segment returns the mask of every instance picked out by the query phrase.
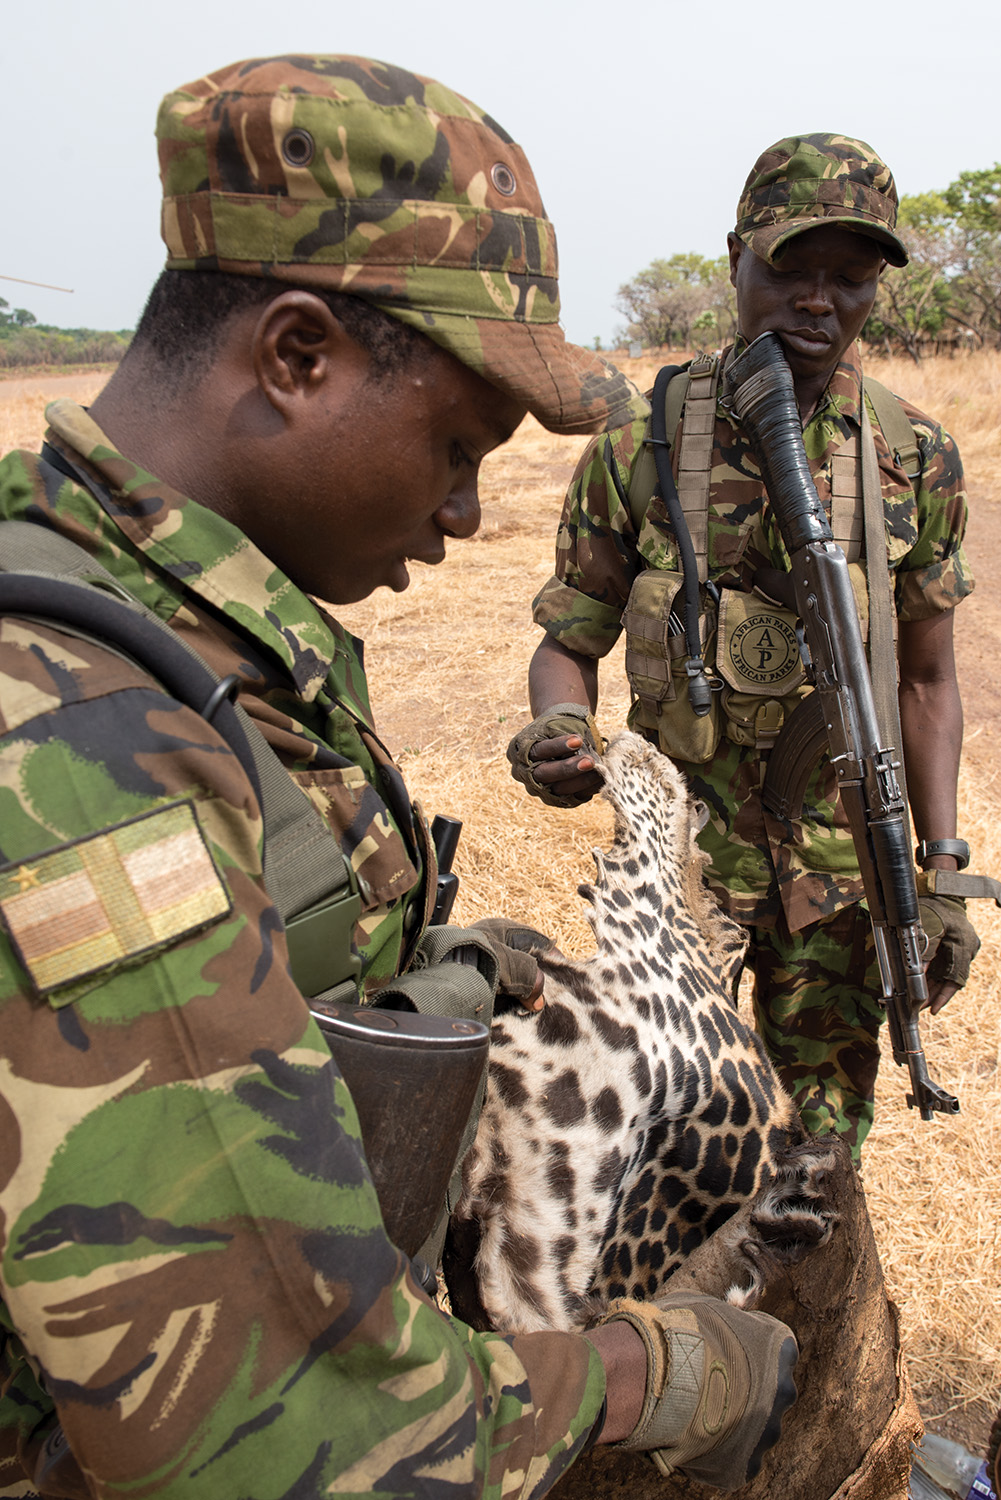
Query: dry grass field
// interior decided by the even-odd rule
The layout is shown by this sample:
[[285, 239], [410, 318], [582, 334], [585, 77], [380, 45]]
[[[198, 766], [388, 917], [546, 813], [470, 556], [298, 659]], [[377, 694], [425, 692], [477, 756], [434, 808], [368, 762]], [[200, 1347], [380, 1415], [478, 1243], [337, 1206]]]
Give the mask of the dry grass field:
[[[400, 759], [410, 788], [429, 812], [448, 812], [466, 823], [456, 864], [462, 880], [456, 920], [503, 912], [529, 919], [570, 952], [588, 952], [589, 934], [575, 886], [591, 874], [590, 848], [608, 841], [611, 819], [602, 803], [572, 813], [547, 809], [527, 798], [510, 778], [503, 750], [512, 732], [527, 719], [526, 666], [539, 636], [530, 619], [530, 599], [551, 573], [553, 536], [562, 498], [581, 440], [551, 436], [529, 418], [509, 445], [485, 462], [481, 486], [483, 525], [474, 540], [455, 545], [442, 569], [414, 568], [411, 588], [400, 597], [381, 593], [340, 615], [365, 641], [379, 732]], [[962, 1099], [962, 1114], [926, 1125], [904, 1105], [906, 1074], [887, 1059], [879, 1082], [878, 1121], [865, 1151], [865, 1188], [891, 1291], [902, 1307], [912, 1378], [927, 1421], [973, 1446], [984, 1443], [989, 1413], [1001, 1396], [1001, 911], [979, 902], [973, 915], [984, 941], [971, 983], [942, 1016], [924, 1020], [925, 1045], [932, 1074]], [[995, 745], [1001, 699], [991, 680], [1001, 653], [998, 594], [986, 585], [1001, 561], [1001, 353], [925, 362], [872, 360], [871, 372], [942, 420], [960, 441], [972, 494], [969, 550], [981, 587], [959, 613], [957, 631], [968, 731], [961, 788], [960, 831], [974, 849], [974, 869], [1001, 875], [1001, 839]], [[101, 375], [0, 383], [0, 445], [37, 444], [45, 398], [56, 394], [86, 400], [100, 387]], [[607, 733], [622, 722], [628, 702], [619, 650], [602, 667], [600, 721]], [[651, 359], [622, 363], [641, 385], [651, 384], [657, 363]]]

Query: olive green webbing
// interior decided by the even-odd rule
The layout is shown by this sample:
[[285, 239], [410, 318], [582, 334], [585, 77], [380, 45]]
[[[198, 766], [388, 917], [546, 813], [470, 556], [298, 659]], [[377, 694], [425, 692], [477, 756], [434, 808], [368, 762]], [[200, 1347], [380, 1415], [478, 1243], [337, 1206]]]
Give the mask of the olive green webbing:
[[[699, 361], [680, 369], [669, 382], [665, 398], [665, 424], [669, 442], [673, 443], [679, 422], [683, 420], [682, 453], [679, 465], [678, 489], [699, 562], [700, 582], [705, 579], [703, 551], [707, 529], [716, 395], [720, 366], [715, 356], [701, 356]], [[864, 531], [859, 436], [854, 433], [831, 458], [832, 523], [833, 536], [849, 562], [859, 560]], [[920, 468], [920, 452], [915, 433], [897, 397], [881, 383], [866, 376], [864, 390], [896, 465], [904, 470], [913, 484]], [[657, 485], [656, 469], [649, 441], [649, 420], [643, 447], [634, 467], [628, 493], [630, 517], [637, 537]], [[696, 363], [700, 366], [698, 418], [692, 424], [686, 447], [685, 433], [689, 425], [688, 387]], [[701, 368], [713, 361], [716, 368]]]

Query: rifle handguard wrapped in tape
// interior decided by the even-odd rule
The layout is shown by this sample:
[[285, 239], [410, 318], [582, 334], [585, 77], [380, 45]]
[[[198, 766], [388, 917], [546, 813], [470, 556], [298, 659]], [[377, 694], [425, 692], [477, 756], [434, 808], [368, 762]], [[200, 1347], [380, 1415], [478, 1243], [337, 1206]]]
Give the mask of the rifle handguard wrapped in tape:
[[878, 719], [847, 561], [835, 542], [808, 465], [793, 380], [779, 337], [771, 332], [761, 335], [726, 369], [723, 397], [737, 415], [757, 454], [771, 504], [790, 558], [797, 608], [803, 623], [830, 755], [853, 837], [874, 932], [895, 1062], [908, 1065], [912, 1090], [906, 1099], [929, 1121], [935, 1112], [956, 1113], [959, 1102], [930, 1080], [920, 1040], [916, 1013], [929, 999], [923, 964], [924, 936], [921, 928], [905, 801], [897, 777], [898, 753]]

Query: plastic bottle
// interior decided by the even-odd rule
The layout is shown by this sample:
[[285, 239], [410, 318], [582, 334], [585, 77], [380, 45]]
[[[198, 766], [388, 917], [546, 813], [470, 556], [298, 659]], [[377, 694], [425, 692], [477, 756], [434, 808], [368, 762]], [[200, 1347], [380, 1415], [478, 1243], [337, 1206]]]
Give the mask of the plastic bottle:
[[971, 1453], [960, 1444], [934, 1433], [926, 1433], [922, 1443], [914, 1448], [909, 1488], [909, 1500], [999, 1500], [987, 1477], [986, 1461]]

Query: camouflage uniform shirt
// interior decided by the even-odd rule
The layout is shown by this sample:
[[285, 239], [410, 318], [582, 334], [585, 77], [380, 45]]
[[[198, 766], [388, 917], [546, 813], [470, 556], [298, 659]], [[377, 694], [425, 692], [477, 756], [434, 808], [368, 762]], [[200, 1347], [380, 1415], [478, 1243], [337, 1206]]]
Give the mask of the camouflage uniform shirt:
[[[600, 1411], [605, 1377], [593, 1346], [573, 1334], [479, 1335], [444, 1315], [415, 1287], [406, 1258], [386, 1240], [350, 1097], [288, 971], [283, 933], [261, 878], [261, 818], [245, 773], [219, 734], [128, 660], [47, 623], [0, 618], [0, 1180], [0, 1493], [27, 1496], [42, 1446], [60, 1420], [93, 1495], [253, 1496], [344, 1495], [510, 1496], [543, 1493], [578, 1452]], [[70, 535], [188, 639], [218, 673], [239, 672], [242, 701], [338, 831], [364, 885], [367, 907], [359, 937], [368, 974], [392, 973], [407, 948], [407, 897], [418, 883], [418, 859], [402, 784], [371, 729], [359, 646], [230, 525], [126, 461], [76, 406], [51, 407], [49, 441], [88, 476], [80, 485], [34, 455], [14, 452], [0, 464], [0, 516], [47, 524]]]
[[[775, 817], [763, 807], [760, 795], [762, 751], [735, 744], [723, 737], [709, 762], [682, 765], [694, 792], [709, 808], [709, 820], [698, 840], [710, 859], [705, 874], [716, 896], [731, 915], [746, 926], [773, 927], [783, 918], [792, 933], [862, 898], [861, 878], [830, 763], [825, 757], [808, 785], [803, 816], [794, 822]], [[636, 535], [628, 503], [629, 482], [643, 445], [644, 420], [592, 440], [580, 460], [565, 501], [557, 541], [555, 574], [534, 599], [535, 620], [554, 638], [573, 651], [597, 659], [608, 653], [620, 634], [622, 614], [634, 579], [643, 568], [677, 570], [678, 552], [663, 500], [655, 493]], [[915, 487], [895, 464], [877, 422], [873, 426], [885, 511], [888, 558], [893, 575], [897, 616], [902, 621], [918, 620], [955, 606], [974, 587], [962, 548], [966, 507], [961, 461], [953, 439], [913, 405], [902, 402], [921, 449], [921, 473]], [[755, 570], [764, 566], [788, 571], [789, 559], [767, 499], [756, 461], [738, 421], [717, 403], [707, 525], [709, 577], [720, 586], [750, 591]], [[861, 408], [861, 365], [854, 345], [845, 355], [802, 435], [819, 498], [830, 506], [832, 456], [858, 428]], [[677, 433], [671, 454], [677, 474]]]

